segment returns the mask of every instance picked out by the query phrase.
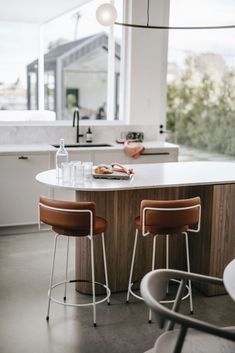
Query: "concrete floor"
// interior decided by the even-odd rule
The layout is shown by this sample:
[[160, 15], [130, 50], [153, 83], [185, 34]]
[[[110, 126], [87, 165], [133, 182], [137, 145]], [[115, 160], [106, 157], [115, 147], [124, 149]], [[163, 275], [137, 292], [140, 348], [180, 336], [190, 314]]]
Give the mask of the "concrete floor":
[[[161, 333], [156, 324], [147, 324], [148, 311], [144, 304], [132, 298], [129, 305], [125, 305], [125, 293], [121, 293], [112, 295], [112, 305], [108, 306], [104, 303], [97, 306], [97, 328], [92, 327], [92, 308], [66, 308], [52, 303], [49, 324], [45, 320], [47, 304], [47, 292], [53, 244], [53, 236], [51, 232], [43, 232], [31, 234], [2, 236], [0, 238], [0, 353], [109, 353], [143, 352], [152, 347], [156, 337]], [[211, 298], [207, 298], [194, 290], [195, 316], [222, 326], [235, 325], [235, 303], [226, 295]], [[61, 239], [58, 250], [57, 273], [57, 279], [62, 280], [64, 272], [64, 255], [65, 239]], [[182, 312], [188, 312], [188, 302], [182, 302]], [[72, 287], [69, 292], [69, 296], [77, 296]], [[86, 300], [91, 297], [79, 295], [81, 300]], [[70, 261], [70, 268], [73, 269], [73, 261]], [[56, 295], [64, 296], [58, 290]], [[73, 277], [72, 269], [69, 275]]]

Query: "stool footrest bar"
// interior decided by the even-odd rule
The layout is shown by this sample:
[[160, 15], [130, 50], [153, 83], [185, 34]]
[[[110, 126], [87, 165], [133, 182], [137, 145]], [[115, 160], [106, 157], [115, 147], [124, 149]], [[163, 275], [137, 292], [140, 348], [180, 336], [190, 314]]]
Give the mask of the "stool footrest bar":
[[[48, 292], [48, 296], [52, 301], [56, 303], [64, 306], [81, 307], [92, 306], [94, 305], [93, 302], [81, 304], [63, 302], [55, 298], [51, 295], [52, 296], [49, 296], [50, 290], [49, 288]], [[85, 280], [68, 280], [66, 281], [62, 281], [55, 284], [51, 287], [51, 293], [54, 288], [55, 288], [66, 283], [68, 284], [80, 282], [81, 283], [92, 283], [91, 281]], [[111, 292], [109, 288], [104, 284], [99, 282], [96, 282], [94, 283], [100, 286], [101, 286], [106, 289], [107, 293], [107, 295], [102, 299], [98, 301], [95, 301], [95, 305], [100, 304], [103, 302], [108, 300], [111, 294]]]
[[[144, 299], [140, 296], [135, 293], [134, 292], [132, 289], [133, 284], [139, 281], [134, 281], [136, 282], [132, 282], [130, 286], [129, 293], [130, 291], [131, 295], [138, 299], [143, 301]], [[181, 300], [184, 300], [188, 298], [190, 294], [190, 290], [189, 285], [186, 285], [187, 293]], [[160, 301], [160, 303], [167, 304], [174, 303], [175, 301], [175, 299], [171, 299], [173, 300], [164, 300]], [[174, 279], [169, 280], [177, 283], [180, 283], [180, 281], [175, 279]]]

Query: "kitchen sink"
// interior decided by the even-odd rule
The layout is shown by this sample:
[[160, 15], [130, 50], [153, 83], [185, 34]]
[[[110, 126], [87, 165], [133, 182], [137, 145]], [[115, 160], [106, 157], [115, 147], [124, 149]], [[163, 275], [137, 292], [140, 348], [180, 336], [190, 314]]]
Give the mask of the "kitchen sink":
[[[98, 144], [88, 143], [84, 144], [78, 143], [80, 144], [67, 144], [66, 143], [65, 148], [72, 148], [87, 147], [85, 148], [90, 147], [112, 147], [112, 145], [110, 144], [101, 144], [103, 143]], [[56, 144], [51, 146], [58, 148], [61, 146], [57, 144]]]

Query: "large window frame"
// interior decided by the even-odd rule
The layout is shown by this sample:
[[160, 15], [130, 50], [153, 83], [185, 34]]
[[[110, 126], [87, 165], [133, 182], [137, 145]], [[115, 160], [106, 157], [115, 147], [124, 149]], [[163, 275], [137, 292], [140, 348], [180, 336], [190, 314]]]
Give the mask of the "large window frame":
[[[117, 109], [119, 113], [119, 119], [115, 120], [115, 110], [112, 103], [115, 102], [115, 87], [107, 90], [107, 100], [109, 113], [107, 119], [102, 121], [92, 120], [88, 122], [94, 125], [99, 124], [110, 125], [119, 123], [130, 125], [153, 125], [156, 132], [156, 138], [160, 141], [166, 138], [158, 132], [158, 126], [165, 123], [166, 103], [166, 83], [167, 61], [167, 48], [168, 36], [166, 31], [138, 31], [126, 27], [122, 27], [120, 72], [120, 78], [118, 86], [119, 100], [119, 105]], [[123, 21], [137, 23], [142, 21], [143, 15], [146, 11], [146, 4], [143, 0], [127, 1], [123, 1], [121, 5], [123, 9], [122, 18], [117, 19]], [[40, 75], [36, 90], [40, 91], [40, 103], [37, 112], [42, 116], [46, 116], [46, 120], [49, 120], [49, 112], [42, 114], [45, 110], [44, 106], [43, 81], [44, 74], [43, 65], [44, 54], [42, 46], [44, 26], [54, 19], [48, 21], [44, 21], [38, 28], [38, 32], [40, 26], [40, 33], [39, 40], [41, 43], [40, 54]], [[156, 23], [164, 22], [167, 25], [169, 21], [169, 0], [160, 0], [152, 3], [151, 22]], [[121, 28], [115, 26], [113, 34], [110, 34], [110, 44], [114, 39], [115, 31]], [[29, 120], [38, 121], [36, 114], [33, 117], [28, 110]], [[109, 83], [116, 82], [112, 73], [110, 75]], [[72, 11], [65, 12], [68, 15], [74, 13], [80, 6]], [[16, 115], [13, 110], [10, 115], [12, 114], [11, 122]], [[110, 66], [113, 65], [114, 56], [110, 61]], [[16, 118], [22, 122], [20, 114]], [[69, 124], [69, 120], [64, 120], [65, 124]], [[57, 119], [52, 119], [56, 124]], [[58, 96], [56, 94], [56, 104]], [[58, 121], [58, 125], [62, 122]]]
[[[212, 30], [193, 31], [185, 35], [185, 31], [173, 31], [169, 37], [168, 56], [168, 67], [167, 118], [167, 141], [180, 145], [181, 156], [183, 160], [224, 160], [233, 158], [235, 154], [235, 142], [234, 133], [235, 129], [234, 80], [235, 76], [234, 53], [231, 44], [235, 29], [223, 29]], [[198, 2], [191, 0], [191, 7], [185, 8], [185, 4], [189, 0], [185, 0], [181, 3], [182, 8], [178, 7], [176, 1], [170, 12], [170, 26], [179, 26], [180, 10], [184, 7], [185, 25], [194, 26], [210, 25], [229, 25], [233, 23], [230, 16], [233, 12], [234, 4], [232, 0], [227, 0], [222, 3], [217, 1], [212, 9], [211, 2], [202, 0]], [[200, 15], [206, 7], [211, 7], [211, 11], [205, 11], [202, 19]]]
[[[107, 121], [114, 121], [116, 115], [115, 96], [116, 92], [115, 77], [115, 42], [114, 29], [112, 25], [108, 32], [108, 54], [107, 77], [107, 92], [106, 96], [107, 108]], [[45, 25], [50, 21], [44, 23], [39, 26], [39, 48], [38, 71], [38, 110], [42, 112], [45, 111], [44, 85], [44, 32]], [[62, 118], [62, 112], [59, 111], [58, 117], [56, 117], [56, 120], [67, 120]], [[110, 3], [114, 4], [116, 0], [110, 0]], [[123, 120], [120, 116], [118, 120]], [[77, 10], [80, 8], [78, 6]], [[122, 75], [119, 76], [122, 77]]]

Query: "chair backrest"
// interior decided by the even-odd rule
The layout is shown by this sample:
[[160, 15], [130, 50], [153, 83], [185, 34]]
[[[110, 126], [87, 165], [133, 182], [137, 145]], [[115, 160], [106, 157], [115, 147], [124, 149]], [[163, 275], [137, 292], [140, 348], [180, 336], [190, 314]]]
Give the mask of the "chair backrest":
[[95, 202], [79, 202], [67, 201], [55, 200], [42, 196], [41, 195], [39, 203], [39, 211], [40, 221], [49, 225], [70, 230], [80, 229], [81, 230], [90, 230], [91, 221], [92, 219], [93, 227], [96, 214], [96, 207]]
[[[227, 330], [203, 321], [178, 313], [179, 307], [183, 294], [183, 290], [188, 280], [219, 285], [223, 285], [222, 279], [196, 274], [182, 271], [162, 269], [149, 272], [143, 278], [141, 282], [141, 295], [146, 303], [153, 311], [155, 315], [155, 318], [161, 328], [164, 321], [168, 320], [172, 323], [180, 324], [186, 331], [189, 327], [235, 341], [235, 333], [230, 330]], [[159, 302], [164, 299], [166, 295], [167, 285], [170, 279], [172, 278], [181, 280], [179, 288], [176, 297], [176, 301], [174, 304], [173, 309], [170, 309]], [[174, 328], [172, 325], [168, 327]]]
[[[194, 198], [178, 200], [142, 200], [140, 207], [141, 223], [143, 231], [145, 226], [150, 226], [158, 228], [180, 228], [186, 226], [192, 231], [196, 232], [200, 230], [201, 204], [200, 197], [194, 197]], [[189, 228], [192, 226], [197, 226], [197, 228]]]

